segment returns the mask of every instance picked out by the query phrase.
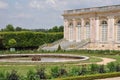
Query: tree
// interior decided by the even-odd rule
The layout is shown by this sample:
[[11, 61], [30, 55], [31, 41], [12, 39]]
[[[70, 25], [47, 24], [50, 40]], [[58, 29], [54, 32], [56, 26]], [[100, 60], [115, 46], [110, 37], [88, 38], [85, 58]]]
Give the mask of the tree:
[[53, 32], [59, 32], [59, 30], [57, 26], [53, 27]]
[[12, 24], [8, 24], [4, 30], [5, 31], [15, 31], [15, 30]]
[[16, 30], [17, 31], [21, 31], [23, 29], [20, 27], [16, 27], [15, 31]]
[[63, 32], [64, 28], [64, 26], [60, 26], [59, 28], [59, 32]]
[[56, 26], [55, 26], [51, 29], [49, 29], [49, 32], [59, 32], [59, 28]]
[[3, 38], [4, 37], [0, 36], [0, 49], [3, 48]]

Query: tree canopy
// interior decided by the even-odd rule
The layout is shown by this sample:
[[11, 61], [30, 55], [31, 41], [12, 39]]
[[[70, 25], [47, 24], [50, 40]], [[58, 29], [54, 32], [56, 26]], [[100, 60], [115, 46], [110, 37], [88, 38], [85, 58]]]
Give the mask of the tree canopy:
[[13, 31], [11, 32], [16, 31], [29, 31], [42, 32], [63, 32], [64, 28], [64, 26], [60, 25], [62, 26], [55, 26], [49, 29], [22, 29], [24, 28], [17, 26], [16, 28], [11, 24], [7, 24], [9, 25], [5, 25], [7, 26], [3, 29], [0, 30], [4, 32], [5, 31]]

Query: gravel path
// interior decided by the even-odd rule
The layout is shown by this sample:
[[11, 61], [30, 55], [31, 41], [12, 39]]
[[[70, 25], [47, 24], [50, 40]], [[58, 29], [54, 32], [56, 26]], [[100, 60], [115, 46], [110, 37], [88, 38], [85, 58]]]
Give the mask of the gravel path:
[[[102, 65], [107, 65], [108, 63], [116, 61], [115, 59], [109, 58], [95, 57], [97, 58], [99, 58], [103, 60], [100, 62], [95, 63], [101, 65], [104, 64]], [[77, 65], [89, 64], [93, 64], [91, 63], [80, 63], [78, 64]], [[92, 56], [94, 57], [96, 56]], [[75, 65], [76, 65], [76, 64], [75, 63]]]
[[100, 79], [96, 79], [99, 80], [120, 80], [120, 77], [114, 77], [116, 78], [112, 78]]
[[102, 59], [102, 61], [101, 62], [97, 62], [97, 64], [99, 64], [108, 65], [106, 64], [112, 62], [117, 61], [115, 59], [107, 58], [98, 57]]

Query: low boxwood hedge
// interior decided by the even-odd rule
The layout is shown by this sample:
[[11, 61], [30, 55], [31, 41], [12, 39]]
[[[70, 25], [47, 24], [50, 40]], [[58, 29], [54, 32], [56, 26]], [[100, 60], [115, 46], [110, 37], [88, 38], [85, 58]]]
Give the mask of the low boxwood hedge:
[[120, 76], [120, 72], [113, 72], [115, 73], [110, 73], [98, 74], [90, 75], [80, 76], [70, 77], [66, 78], [56, 79], [57, 80], [88, 80], [101, 79], [106, 78], [119, 77]]

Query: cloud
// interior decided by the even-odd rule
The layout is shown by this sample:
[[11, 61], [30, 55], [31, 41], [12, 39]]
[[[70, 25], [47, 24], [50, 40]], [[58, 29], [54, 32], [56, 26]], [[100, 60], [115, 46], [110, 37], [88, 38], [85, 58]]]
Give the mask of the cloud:
[[24, 8], [23, 5], [18, 2], [15, 2], [14, 8], [15, 7], [17, 9], [23, 9]]
[[[0, 0], [0, 20], [1, 18], [0, 25], [4, 25], [3, 26], [9, 23], [16, 24], [18, 24], [26, 27], [27, 28], [42, 28], [47, 27], [45, 28], [50, 27], [56, 25], [61, 25], [63, 24], [63, 20], [61, 15], [63, 14], [64, 10], [78, 9], [94, 7], [104, 6], [111, 5], [115, 5], [120, 3], [120, 0]], [[7, 8], [9, 9], [1, 10], [2, 9], [4, 9], [2, 8]]]
[[46, 3], [50, 4], [54, 4], [55, 5], [56, 4], [56, 0], [46, 0]]
[[29, 2], [29, 6], [30, 8], [41, 9], [47, 9], [45, 10], [50, 9], [59, 10], [63, 9], [62, 10], [66, 7], [68, 6], [66, 6], [69, 2], [65, 0], [58, 1], [60, 0], [32, 0]]
[[17, 14], [13, 16], [10, 17], [13, 18], [24, 18], [22, 19], [28, 18], [32, 18], [32, 16], [30, 14], [20, 13], [18, 14]]
[[4, 2], [0, 1], [0, 9], [4, 9], [8, 7], [8, 4]]
[[30, 1], [29, 5], [31, 8], [42, 9], [43, 7], [43, 3], [41, 1], [35, 0], [31, 0], [33, 1]]

